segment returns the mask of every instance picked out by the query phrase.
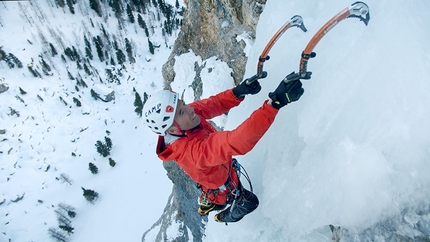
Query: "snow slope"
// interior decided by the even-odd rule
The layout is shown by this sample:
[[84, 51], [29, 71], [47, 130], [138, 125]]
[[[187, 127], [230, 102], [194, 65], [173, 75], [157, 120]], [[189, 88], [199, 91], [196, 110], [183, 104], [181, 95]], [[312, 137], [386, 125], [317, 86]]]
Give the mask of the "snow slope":
[[[161, 45], [152, 56], [148, 48], [148, 42], [143, 30], [137, 24], [119, 30], [116, 17], [104, 19], [97, 17], [94, 11], [88, 10], [87, 1], [76, 1], [74, 16], [65, 8], [52, 7], [53, 1], [1, 1], [0, 6], [0, 45], [6, 53], [13, 53], [25, 66], [21, 69], [10, 69], [5, 62], [0, 61], [0, 82], [9, 84], [9, 91], [0, 94], [0, 129], [7, 131], [0, 136], [0, 233], [0, 241], [50, 241], [48, 229], [58, 227], [57, 216], [58, 204], [63, 203], [74, 207], [77, 214], [71, 221], [74, 232], [69, 241], [139, 241], [143, 233], [159, 218], [170, 194], [172, 185], [155, 153], [155, 135], [147, 129], [134, 111], [135, 88], [143, 98], [143, 92], [151, 93], [164, 87], [160, 69], [166, 61], [178, 32], [169, 39], [162, 36], [158, 21], [144, 16], [146, 23], [155, 28], [150, 40]], [[84, 56], [84, 33], [100, 36], [102, 23], [111, 39], [116, 37], [120, 45], [125, 37], [134, 43], [135, 65], [126, 64], [127, 69], [120, 78], [122, 85], [107, 82], [103, 69], [112, 67], [119, 70], [120, 66], [111, 67], [99, 61], [93, 44], [93, 71], [97, 69], [104, 84], [98, 78], [86, 75], [82, 70], [78, 70], [74, 62], [63, 63], [59, 55], [51, 58], [52, 76], [33, 77], [26, 67], [33, 60], [35, 66], [39, 64], [43, 46], [41, 35], [62, 54], [61, 42], [67, 47], [76, 46]], [[95, 146], [97, 140], [104, 141], [104, 137], [112, 138], [113, 146], [110, 156], [103, 157], [97, 153]], [[90, 88], [103, 95], [115, 90], [115, 101], [106, 103], [93, 99], [90, 94]], [[92, 204], [85, 200], [81, 187], [99, 192], [99, 199]], [[77, 79], [78, 73], [89, 87], [76, 89], [76, 80], [69, 80], [67, 70]], [[88, 167], [90, 161], [100, 170], [96, 175], [91, 174]], [[108, 157], [116, 161], [116, 167], [110, 167]], [[83, 107], [75, 106], [73, 98], [79, 99]], [[20, 115], [11, 115], [10, 108], [18, 111]], [[62, 175], [70, 179], [70, 184], [61, 179]], [[22, 196], [22, 200], [15, 202], [11, 201]], [[59, 42], [51, 33], [61, 37]], [[19, 87], [27, 93], [21, 94]], [[146, 62], [148, 56], [152, 61]]]

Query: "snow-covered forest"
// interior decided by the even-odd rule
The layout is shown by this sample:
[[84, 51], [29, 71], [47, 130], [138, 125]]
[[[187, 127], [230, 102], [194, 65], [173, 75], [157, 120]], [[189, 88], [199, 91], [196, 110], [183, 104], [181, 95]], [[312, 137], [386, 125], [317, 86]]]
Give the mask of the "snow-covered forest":
[[[99, 1], [100, 5], [90, 6], [88, 1], [43, 0], [39, 1], [0, 1], [0, 85], [5, 91], [0, 94], [0, 241], [50, 241], [53, 231], [65, 236], [68, 241], [140, 241], [142, 234], [160, 217], [172, 186], [154, 152], [157, 137], [144, 126], [138, 112], [145, 96], [164, 88], [161, 71], [180, 29], [183, 1], [145, 1], [147, 8], [138, 10], [132, 0], [116, 9], [113, 1]], [[429, 184], [430, 180], [429, 158], [430, 86], [429, 2], [424, 0], [367, 0], [371, 17], [368, 27], [356, 19], [346, 19], [333, 28], [315, 48], [317, 56], [309, 61], [308, 69], [313, 72], [312, 79], [304, 82], [305, 93], [299, 101], [283, 108], [272, 126], [253, 151], [237, 159], [247, 169], [260, 202], [259, 208], [238, 223], [227, 225], [216, 223], [210, 214], [204, 241], [331, 241], [332, 235], [329, 225], [340, 226], [344, 235], [341, 241], [428, 241], [430, 234]], [[297, 70], [301, 53], [310, 39], [326, 21], [353, 2], [329, 0], [314, 1], [306, 0], [268, 0], [258, 23], [255, 43], [247, 42], [248, 63], [245, 77], [254, 76], [259, 55], [273, 34], [295, 14], [302, 15], [308, 33], [293, 28], [284, 33], [270, 52], [270, 60], [263, 65], [269, 76], [261, 81], [262, 91], [257, 95], [248, 97], [240, 106], [230, 111], [228, 119], [214, 120], [226, 129], [233, 129], [258, 108], [286, 75]], [[215, 71], [202, 71], [203, 98], [234, 85], [226, 65], [215, 58], [205, 60], [191, 52], [182, 56], [172, 88], [179, 92], [185, 91], [185, 102], [192, 102], [187, 76], [192, 76], [194, 62], [207, 62], [207, 68]], [[173, 227], [168, 231], [173, 235], [179, 232]]]
[[[153, 136], [143, 125], [139, 113], [147, 94], [164, 87], [160, 68], [166, 60], [180, 28], [183, 10], [183, 1], [121, 1], [46, 0], [40, 1], [0, 1], [0, 83], [5, 90], [0, 96], [0, 178], [0, 241], [50, 241], [53, 233], [72, 241], [136, 241], [159, 217], [170, 193], [171, 184], [152, 150]], [[73, 217], [68, 216], [69, 210], [77, 214]]]

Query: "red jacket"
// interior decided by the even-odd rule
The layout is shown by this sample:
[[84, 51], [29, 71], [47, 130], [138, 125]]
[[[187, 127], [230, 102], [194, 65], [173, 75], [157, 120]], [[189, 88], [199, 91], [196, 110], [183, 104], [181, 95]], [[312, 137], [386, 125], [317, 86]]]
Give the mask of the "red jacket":
[[232, 88], [209, 98], [193, 102], [189, 105], [201, 119], [201, 124], [196, 128], [187, 131], [184, 137], [179, 138], [171, 144], [165, 144], [163, 136], [159, 136], [159, 138], [156, 152], [159, 158], [164, 161], [176, 160], [177, 164], [196, 182], [202, 186], [203, 190], [208, 189], [216, 189], [223, 185], [227, 180], [230, 167], [232, 163], [232, 156], [243, 155], [250, 151], [256, 144], [268, 129], [273, 122], [278, 111], [266, 102], [260, 108], [253, 112], [249, 118], [232, 131], [218, 131], [210, 124], [206, 120], [223, 114], [240, 104], [243, 98], [239, 99], [233, 94]]

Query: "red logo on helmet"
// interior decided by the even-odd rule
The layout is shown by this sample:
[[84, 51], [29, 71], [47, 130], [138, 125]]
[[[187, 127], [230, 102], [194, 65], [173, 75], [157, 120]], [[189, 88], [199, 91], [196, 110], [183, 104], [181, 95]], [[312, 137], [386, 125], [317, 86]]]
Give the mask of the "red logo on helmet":
[[169, 104], [166, 108], [166, 112], [169, 113], [173, 112], [174, 110], [175, 109], [171, 106]]

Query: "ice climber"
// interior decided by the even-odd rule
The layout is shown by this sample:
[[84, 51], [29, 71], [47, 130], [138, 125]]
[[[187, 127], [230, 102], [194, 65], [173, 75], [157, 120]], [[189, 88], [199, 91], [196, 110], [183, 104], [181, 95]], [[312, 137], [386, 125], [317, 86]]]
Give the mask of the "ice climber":
[[244, 82], [235, 87], [205, 99], [195, 101], [187, 105], [184, 101], [180, 99], [177, 93], [167, 90], [160, 91], [152, 95], [147, 101], [143, 110], [145, 123], [152, 131], [159, 135], [156, 151], [159, 158], [164, 161], [174, 160], [198, 185], [202, 192], [199, 199], [198, 213], [203, 216], [208, 215], [210, 211], [221, 211], [215, 215], [215, 221], [228, 223], [238, 221], [258, 207], [259, 201], [256, 195], [243, 187], [238, 177], [239, 166], [233, 156], [243, 155], [250, 151], [262, 137], [274, 121], [280, 108], [292, 102], [299, 100], [304, 91], [301, 81], [297, 80], [286, 84], [283, 80], [274, 92], [269, 92], [269, 99], [264, 102], [262, 106], [253, 112], [250, 117], [233, 130], [229, 131], [217, 131], [207, 120], [223, 114], [240, 104], [247, 94], [258, 94], [262, 88], [257, 80], [249, 86]]

